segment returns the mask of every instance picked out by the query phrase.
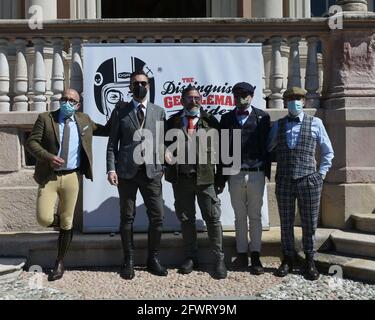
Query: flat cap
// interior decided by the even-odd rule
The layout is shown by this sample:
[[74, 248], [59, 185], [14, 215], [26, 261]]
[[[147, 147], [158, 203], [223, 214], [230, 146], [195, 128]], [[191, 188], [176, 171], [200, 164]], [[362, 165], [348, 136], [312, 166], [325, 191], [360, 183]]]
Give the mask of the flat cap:
[[239, 82], [234, 85], [232, 89], [232, 93], [236, 92], [235, 91], [239, 92], [237, 91], [247, 92], [252, 95], [254, 92], [256, 88], [256, 86], [252, 86], [252, 85], [246, 82]]
[[284, 99], [289, 97], [296, 96], [300, 96], [304, 97], [306, 95], [307, 91], [305, 89], [298, 87], [291, 87], [284, 92], [283, 97]]

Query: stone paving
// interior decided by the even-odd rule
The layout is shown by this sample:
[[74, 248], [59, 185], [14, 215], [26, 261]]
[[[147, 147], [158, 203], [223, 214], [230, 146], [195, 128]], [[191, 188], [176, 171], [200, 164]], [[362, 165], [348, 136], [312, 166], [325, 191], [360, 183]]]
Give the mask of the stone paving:
[[260, 276], [251, 275], [248, 270], [229, 271], [227, 280], [215, 280], [210, 275], [208, 266], [187, 275], [178, 274], [176, 269], [169, 269], [169, 277], [157, 277], [150, 274], [143, 268], [136, 268], [136, 277], [131, 281], [127, 281], [120, 278], [117, 268], [91, 268], [67, 270], [63, 278], [55, 282], [48, 282], [46, 273], [37, 273], [23, 272], [17, 281], [0, 285], [0, 300], [27, 299], [61, 300], [80, 299], [205, 299], [225, 298], [233, 299], [290, 299], [294, 300], [315, 299], [328, 299], [332, 300], [349, 299], [375, 299], [375, 285], [366, 284], [349, 280], [344, 280], [324, 275], [316, 282], [307, 281], [300, 274], [292, 274], [282, 279], [272, 275], [279, 263], [278, 259], [271, 258], [263, 260], [267, 272]]

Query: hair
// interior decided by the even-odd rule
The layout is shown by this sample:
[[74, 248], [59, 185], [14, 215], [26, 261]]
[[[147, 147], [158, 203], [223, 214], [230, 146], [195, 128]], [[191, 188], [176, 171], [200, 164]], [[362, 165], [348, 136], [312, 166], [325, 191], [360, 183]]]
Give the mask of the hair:
[[181, 94], [181, 98], [184, 99], [187, 95], [189, 92], [193, 91], [197, 91], [199, 94], [199, 90], [194, 86], [190, 84], [187, 87], [182, 90]]
[[146, 77], [149, 81], [149, 78], [147, 74], [142, 70], [138, 70], [133, 72], [132, 72], [130, 76], [130, 81], [132, 81], [134, 77], [138, 75], [142, 75]]

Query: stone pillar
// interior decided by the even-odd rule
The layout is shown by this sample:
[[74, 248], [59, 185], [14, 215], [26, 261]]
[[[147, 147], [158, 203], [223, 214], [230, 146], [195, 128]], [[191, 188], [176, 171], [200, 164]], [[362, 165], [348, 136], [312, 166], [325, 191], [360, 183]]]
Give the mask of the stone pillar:
[[322, 198], [322, 222], [325, 227], [341, 227], [345, 226], [351, 214], [358, 214], [374, 213], [375, 203], [375, 68], [375, 33], [373, 28], [363, 29], [361, 18], [362, 14], [358, 14], [358, 28], [352, 25], [351, 28], [340, 30], [331, 30], [330, 35], [324, 38], [324, 80], [322, 102], [322, 107], [324, 108], [326, 128], [331, 139], [335, 153], [333, 166], [327, 176]]
[[283, 0], [252, 0], [252, 6], [251, 8], [253, 17], [266, 18], [282, 18], [283, 16]]
[[70, 0], [70, 15], [71, 19], [96, 19], [101, 17], [101, 0]]
[[29, 17], [33, 14], [31, 13], [30, 15], [29, 11], [30, 7], [35, 6], [39, 6], [42, 8], [43, 12], [42, 11], [43, 20], [48, 20], [57, 19], [57, 0], [25, 0], [25, 17]]
[[34, 61], [33, 76], [33, 89], [34, 93], [32, 106], [31, 107], [31, 111], [37, 111], [41, 112], [46, 111], [46, 103], [47, 99], [45, 94], [46, 92], [46, 73], [44, 57], [44, 51], [45, 39], [40, 38], [33, 39], [35, 51]]
[[300, 61], [299, 46], [299, 42], [302, 38], [298, 36], [292, 36], [289, 38], [290, 50], [288, 68], [288, 83], [287, 87], [290, 88], [295, 86], [297, 87], [301, 87], [301, 72]]
[[83, 89], [83, 78], [82, 69], [81, 48], [81, 39], [79, 38], [73, 38], [72, 40], [71, 53], [71, 59], [70, 84], [70, 88], [76, 89], [78, 93], [81, 94]]
[[0, 19], [22, 19], [23, 17], [21, 0], [1, 0], [0, 5]]
[[319, 37], [315, 36], [310, 36], [306, 38], [308, 44], [307, 63], [306, 67], [305, 88], [307, 90], [306, 99], [306, 108], [319, 108], [319, 98], [320, 96], [318, 92], [319, 88], [319, 69], [318, 62], [317, 49]]
[[272, 93], [270, 96], [269, 108], [276, 108], [280, 109], [284, 107], [283, 103], [281, 91], [283, 88], [283, 80], [282, 59], [281, 50], [282, 36], [273, 36], [270, 40], [272, 47], [271, 67], [270, 82], [270, 89]]
[[26, 57], [26, 43], [27, 43], [25, 39], [16, 39], [15, 43], [16, 45], [16, 60], [15, 71], [14, 88], [15, 96], [13, 102], [12, 111], [20, 111], [24, 112], [28, 111], [28, 98], [26, 95], [28, 91], [28, 73]]
[[7, 55], [8, 51], [8, 41], [5, 39], [0, 39], [0, 112], [6, 112], [10, 111], [10, 107], [9, 88], [10, 79], [9, 74], [9, 64]]
[[287, 4], [288, 8], [287, 6], [288, 17], [293, 18], [310, 18], [311, 16], [311, 4], [310, 0], [288, 0]]
[[211, 6], [208, 11], [210, 11], [211, 15], [209, 16], [214, 17], [237, 17], [237, 13], [238, 9], [237, 4], [237, 0], [212, 0], [211, 2]]
[[52, 67], [51, 88], [53, 94], [51, 97], [51, 104], [50, 108], [52, 111], [59, 109], [59, 101], [61, 97], [62, 93], [64, 89], [64, 66], [62, 53], [63, 45], [63, 38], [52, 38], [53, 50], [53, 63]]
[[343, 11], [360, 11], [367, 12], [368, 10], [368, 5], [367, 0], [336, 0], [336, 4], [342, 7]]

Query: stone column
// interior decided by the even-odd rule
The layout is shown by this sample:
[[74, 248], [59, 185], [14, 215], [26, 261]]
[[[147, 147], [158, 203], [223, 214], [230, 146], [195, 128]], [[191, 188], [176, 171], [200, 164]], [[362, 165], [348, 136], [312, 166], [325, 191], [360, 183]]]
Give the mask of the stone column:
[[353, 26], [339, 30], [331, 30], [330, 35], [324, 38], [324, 80], [322, 105], [325, 115], [325, 124], [333, 145], [335, 156], [333, 166], [327, 176], [322, 199], [322, 222], [325, 227], [342, 227], [346, 225], [351, 214], [357, 213], [361, 214], [374, 213], [375, 203], [375, 67], [375, 33], [373, 28], [362, 29], [362, 25], [366, 23], [360, 19], [366, 17], [370, 14], [366, 12], [365, 14], [358, 13], [358, 27]]
[[63, 45], [63, 38], [52, 38], [53, 50], [53, 63], [52, 67], [51, 88], [53, 94], [51, 97], [51, 104], [50, 108], [52, 111], [59, 109], [59, 101], [61, 97], [62, 93], [64, 89], [64, 66], [62, 53]]
[[73, 19], [93, 19], [100, 18], [101, 16], [101, 0], [70, 0], [70, 17]]
[[5, 39], [0, 39], [0, 112], [6, 112], [10, 111], [10, 107], [9, 88], [10, 79], [9, 74], [9, 64], [7, 55], [8, 51], [8, 41]]
[[22, 9], [22, 5], [21, 0], [2, 0], [0, 3], [0, 19], [21, 19], [23, 18]]
[[305, 88], [307, 90], [306, 99], [306, 108], [319, 108], [319, 93], [317, 92], [319, 89], [319, 70], [317, 53], [317, 49], [319, 37], [315, 36], [310, 36], [306, 38], [308, 44], [307, 63], [306, 67]]
[[252, 6], [251, 8], [253, 17], [276, 18], [282, 18], [283, 16], [283, 0], [252, 0]]
[[289, 41], [290, 47], [290, 51], [288, 67], [288, 83], [287, 87], [290, 88], [295, 86], [297, 87], [301, 87], [301, 69], [300, 64], [299, 43], [302, 37], [296, 36], [292, 36], [288, 39]]
[[70, 84], [70, 88], [77, 90], [78, 93], [81, 94], [83, 89], [83, 78], [82, 69], [81, 48], [81, 39], [79, 38], [73, 38], [72, 40], [71, 53], [71, 59]]
[[280, 109], [283, 108], [283, 103], [281, 91], [283, 88], [283, 80], [282, 59], [281, 50], [282, 36], [273, 36], [270, 40], [272, 47], [271, 67], [270, 82], [270, 89], [272, 93], [270, 96], [269, 108], [276, 108]]
[[207, 9], [210, 9], [211, 17], [237, 17], [237, 9], [238, 11], [237, 4], [237, 0], [212, 0], [211, 3], [211, 7]]
[[27, 43], [25, 39], [16, 39], [15, 43], [16, 45], [16, 60], [15, 71], [14, 88], [15, 96], [13, 102], [12, 111], [20, 111], [24, 112], [28, 111], [28, 98], [26, 95], [28, 91], [28, 74], [26, 56], [26, 43]]
[[43, 9], [42, 14], [43, 20], [47, 20], [56, 19], [57, 17], [57, 0], [25, 0], [25, 17], [30, 17], [33, 13], [30, 14], [29, 11], [30, 7], [35, 6], [39, 6]]
[[41, 38], [36, 38], [33, 40], [35, 51], [34, 61], [33, 76], [33, 93], [34, 91], [33, 102], [31, 107], [31, 111], [37, 111], [41, 112], [46, 111], [46, 103], [47, 99], [45, 94], [46, 92], [46, 71], [45, 67], [44, 54], [43, 55], [44, 50], [45, 40]]
[[287, 9], [288, 13], [288, 17], [293, 18], [310, 18], [311, 16], [311, 4], [310, 0], [288, 0], [288, 7]]
[[336, 0], [336, 4], [342, 7], [343, 9], [343, 11], [360, 11], [367, 12], [368, 10], [368, 5], [367, 0]]

